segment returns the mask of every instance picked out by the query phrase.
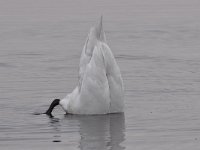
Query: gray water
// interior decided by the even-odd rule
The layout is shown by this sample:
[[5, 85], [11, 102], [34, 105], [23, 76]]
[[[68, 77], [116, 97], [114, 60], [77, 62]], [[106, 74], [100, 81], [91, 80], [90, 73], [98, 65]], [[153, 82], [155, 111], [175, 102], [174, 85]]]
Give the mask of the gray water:
[[[107, 149], [120, 150], [124, 149], [129, 150], [196, 150], [200, 148], [200, 2], [196, 0], [116, 0], [100, 0], [85, 1], [77, 0], [44, 0], [40, 1], [32, 0], [0, 0], [0, 149], [19, 150], [57, 149], [84, 150], [103, 150]], [[45, 115], [33, 115], [45, 111], [53, 99], [62, 98], [72, 91], [77, 83], [79, 58], [90, 27], [96, 23], [102, 13], [104, 17], [104, 26], [107, 37], [108, 43], [112, 50], [121, 69], [125, 87], [125, 113], [99, 116], [87, 116], [65, 115], [61, 108], [57, 107], [53, 113], [55, 117], [51, 119]]]

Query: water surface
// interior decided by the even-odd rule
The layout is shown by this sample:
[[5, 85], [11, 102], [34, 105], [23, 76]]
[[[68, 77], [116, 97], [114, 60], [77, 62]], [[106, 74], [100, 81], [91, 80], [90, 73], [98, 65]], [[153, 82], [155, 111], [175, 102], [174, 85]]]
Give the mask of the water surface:
[[[199, 149], [200, 145], [200, 46], [200, 2], [196, 0], [150, 0], [146, 1], [142, 0], [112, 0], [108, 1], [88, 0], [84, 1], [60, 0], [55, 1], [51, 0], [35, 1], [20, 0], [16, 1], [2, 0], [0, 4], [0, 149], [20, 149], [40, 149], [101, 150], [107, 149], [120, 150], [165, 150], [169, 149], [178, 150]], [[61, 98], [73, 90], [77, 83], [79, 58], [90, 27], [95, 24], [102, 13], [104, 17], [104, 25], [108, 42], [120, 66], [125, 86], [125, 114], [83, 116], [65, 115], [61, 108], [57, 107], [54, 112], [55, 118], [49, 118], [45, 115], [34, 115], [34, 113], [44, 112], [48, 107], [51, 101], [56, 98]]]

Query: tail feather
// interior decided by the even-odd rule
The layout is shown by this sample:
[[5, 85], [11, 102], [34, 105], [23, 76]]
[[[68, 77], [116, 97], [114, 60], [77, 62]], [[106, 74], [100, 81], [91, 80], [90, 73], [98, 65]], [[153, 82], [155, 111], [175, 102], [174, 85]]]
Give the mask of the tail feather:
[[99, 23], [94, 27], [91, 28], [86, 42], [84, 47], [85, 51], [86, 54], [90, 56], [92, 55], [95, 44], [96, 46], [97, 41], [101, 41], [106, 43], [106, 38], [103, 28], [103, 16], [101, 16]]
[[106, 39], [105, 34], [103, 28], [103, 16], [101, 16], [99, 23], [95, 28], [96, 32], [96, 38], [101, 41], [106, 42]]

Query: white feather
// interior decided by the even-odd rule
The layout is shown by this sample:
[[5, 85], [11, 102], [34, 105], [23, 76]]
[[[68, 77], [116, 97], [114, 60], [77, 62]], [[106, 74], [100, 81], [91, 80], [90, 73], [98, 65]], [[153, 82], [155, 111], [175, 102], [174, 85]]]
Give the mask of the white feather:
[[100, 22], [98, 26], [91, 29], [83, 49], [80, 60], [79, 71], [79, 83], [72, 93], [68, 94], [65, 98], [60, 101], [60, 104], [66, 112], [74, 114], [103, 114], [112, 113], [123, 112], [124, 108], [124, 90], [123, 83], [121, 75], [120, 70], [110, 49], [106, 42], [105, 34], [103, 30], [102, 21], [102, 16]]

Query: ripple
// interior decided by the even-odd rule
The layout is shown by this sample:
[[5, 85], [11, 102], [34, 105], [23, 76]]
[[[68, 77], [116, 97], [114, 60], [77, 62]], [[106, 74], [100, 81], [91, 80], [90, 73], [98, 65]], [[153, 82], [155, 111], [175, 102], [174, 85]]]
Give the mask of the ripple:
[[0, 67], [5, 68], [11, 68], [15, 66], [8, 63], [0, 63]]
[[51, 142], [61, 142], [61, 140], [54, 140]]

